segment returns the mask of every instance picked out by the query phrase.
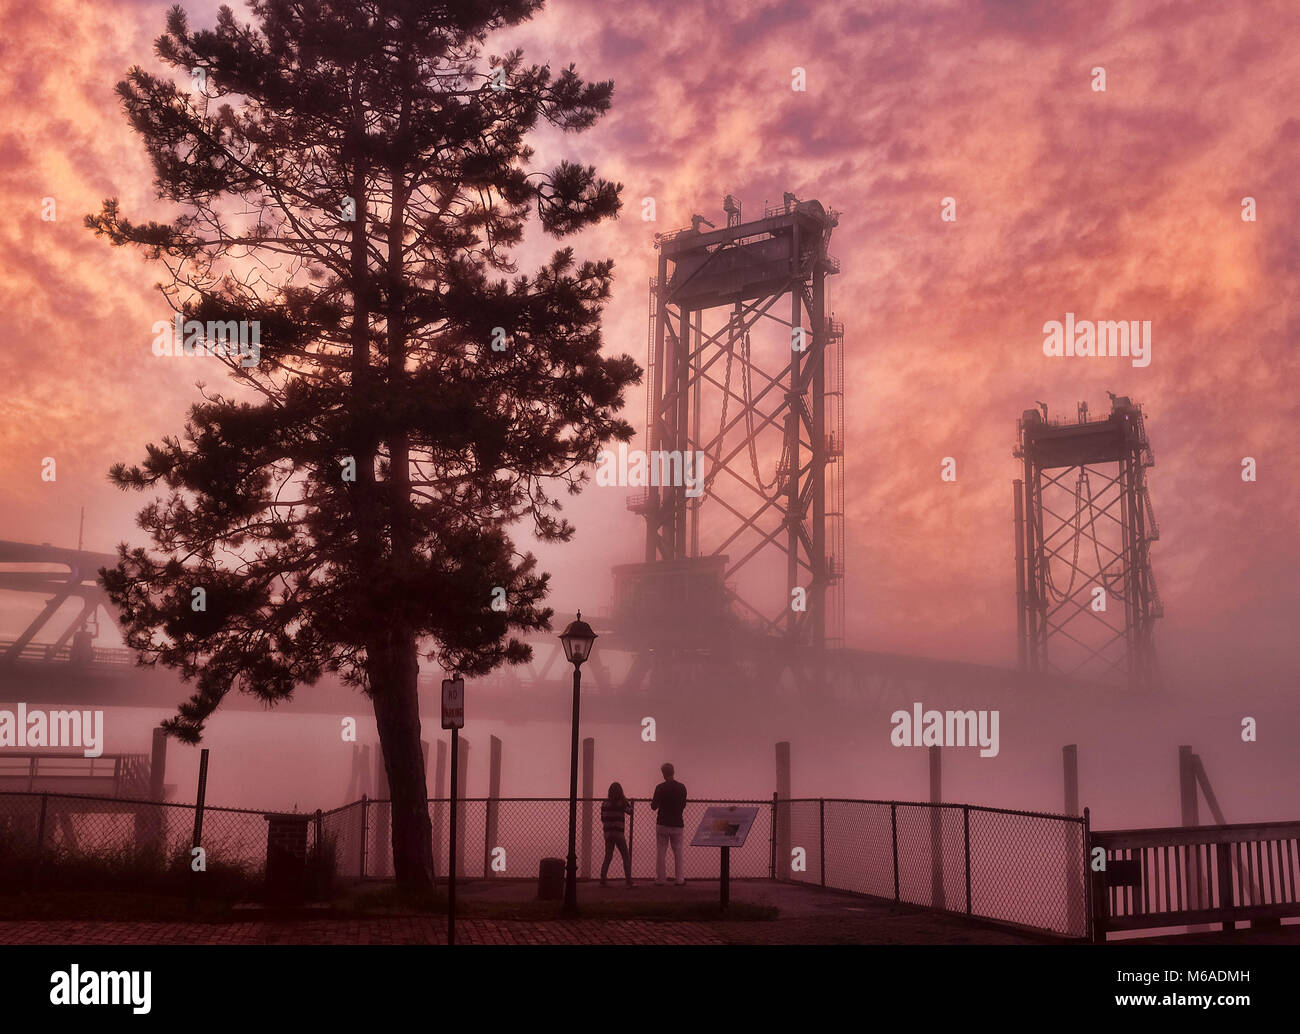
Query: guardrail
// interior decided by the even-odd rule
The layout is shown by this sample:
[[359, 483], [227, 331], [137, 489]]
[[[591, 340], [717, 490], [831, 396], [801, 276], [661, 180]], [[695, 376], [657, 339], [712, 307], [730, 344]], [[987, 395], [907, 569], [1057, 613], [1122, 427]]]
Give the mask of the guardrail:
[[[98, 665], [126, 666], [135, 664], [135, 652], [123, 647], [92, 647], [90, 655], [83, 657], [74, 657], [72, 645], [68, 644], [55, 648], [50, 643], [30, 642], [9, 659], [27, 662], [54, 663], [92, 663]], [[10, 649], [17, 641], [12, 639], [0, 640], [0, 657], [7, 655]]]
[[774, 873], [779, 879], [808, 883], [977, 918], [1004, 926], [1078, 940], [1089, 938], [1085, 847], [1090, 813], [1077, 816], [959, 804], [903, 801], [774, 798]]
[[1104, 940], [1106, 932], [1219, 922], [1229, 931], [1237, 921], [1271, 920], [1300, 915], [1300, 821], [1091, 832], [1091, 846], [1105, 849], [1106, 871], [1093, 873], [1093, 922], [1095, 939]]

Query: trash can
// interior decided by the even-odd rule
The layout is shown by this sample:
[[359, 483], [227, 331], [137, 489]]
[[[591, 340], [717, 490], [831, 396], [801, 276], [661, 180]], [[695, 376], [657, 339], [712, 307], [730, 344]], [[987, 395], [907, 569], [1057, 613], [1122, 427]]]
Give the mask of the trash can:
[[565, 860], [557, 858], [542, 858], [539, 865], [538, 900], [560, 900], [564, 898], [565, 880]]
[[270, 813], [263, 816], [268, 822], [268, 834], [266, 864], [266, 900], [269, 905], [299, 905], [304, 900], [306, 888], [306, 867], [309, 815], [299, 813], [289, 814]]

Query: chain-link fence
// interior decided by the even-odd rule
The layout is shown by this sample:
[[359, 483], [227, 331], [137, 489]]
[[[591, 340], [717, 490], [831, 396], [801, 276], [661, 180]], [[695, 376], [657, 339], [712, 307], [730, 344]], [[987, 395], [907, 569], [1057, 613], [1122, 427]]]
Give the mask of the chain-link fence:
[[1078, 938], [1087, 937], [1085, 818], [1062, 815], [1006, 810], [969, 805], [818, 799], [774, 800], [777, 878], [876, 896]]
[[[756, 805], [758, 815], [743, 847], [731, 849], [730, 872], [733, 878], [779, 878], [945, 910], [1073, 937], [1087, 937], [1085, 818], [965, 805], [831, 799], [773, 799], [762, 800], [693, 800], [686, 805], [683, 850], [684, 874], [676, 874], [670, 851], [665, 874], [693, 879], [718, 879], [721, 852], [690, 849], [690, 838], [708, 807]], [[42, 859], [132, 854], [145, 848], [171, 865], [188, 860], [195, 824], [195, 805], [42, 793], [0, 793], [0, 876], [13, 870], [15, 858], [35, 867]], [[457, 799], [457, 875], [466, 879], [537, 879], [541, 859], [567, 857], [568, 798]], [[320, 866], [346, 881], [393, 878], [391, 802], [365, 799], [308, 817], [308, 850]], [[264, 812], [207, 806], [203, 811], [201, 843], [210, 868], [224, 866], [258, 879], [264, 873], [268, 830]], [[656, 876], [657, 846], [655, 815], [646, 799], [635, 799], [625, 825], [633, 880]], [[605, 853], [598, 798], [578, 800], [578, 877], [599, 878]], [[451, 800], [428, 799], [437, 876], [448, 875]], [[623, 878], [622, 860], [614, 853], [609, 877]]]
[[[457, 876], [469, 879], [537, 879], [542, 858], [565, 858], [568, 852], [568, 798], [462, 798], [457, 800]], [[348, 878], [385, 879], [393, 877], [390, 801], [365, 799], [323, 815], [323, 838], [336, 842], [337, 873]], [[684, 814], [683, 862], [686, 879], [715, 879], [719, 877], [720, 853], [689, 849], [689, 840], [708, 806], [759, 805], [758, 817], [743, 847], [731, 851], [730, 871], [732, 878], [767, 878], [771, 876], [771, 800], [699, 800], [688, 802]], [[656, 875], [657, 843], [655, 815], [646, 799], [631, 799], [633, 810], [625, 822], [632, 879], [652, 878]], [[585, 798], [578, 800], [577, 850], [579, 878], [599, 878], [605, 847], [599, 811], [601, 799]], [[449, 872], [450, 799], [434, 797], [427, 802], [432, 826], [436, 874], [441, 878]], [[610, 864], [610, 878], [623, 878], [622, 859], [616, 851]], [[676, 876], [671, 850], [666, 857], [666, 874]]]
[[[191, 850], [196, 806], [192, 804], [147, 801], [84, 795], [0, 792], [0, 843], [7, 849], [107, 853], [153, 844], [167, 855]], [[207, 806], [203, 810], [201, 843], [208, 861], [256, 868], [264, 861], [267, 829], [263, 811]]]
[[[204, 806], [197, 826], [195, 804], [51, 793], [0, 792], [0, 876], [51, 886], [86, 885], [97, 888], [106, 884], [126, 889], [146, 889], [179, 883], [196, 865], [192, 850], [196, 843], [203, 851], [204, 886], [236, 887], [256, 885], [265, 874], [268, 827], [265, 811]], [[308, 821], [308, 851], [313, 856], [319, 842], [319, 821]]]

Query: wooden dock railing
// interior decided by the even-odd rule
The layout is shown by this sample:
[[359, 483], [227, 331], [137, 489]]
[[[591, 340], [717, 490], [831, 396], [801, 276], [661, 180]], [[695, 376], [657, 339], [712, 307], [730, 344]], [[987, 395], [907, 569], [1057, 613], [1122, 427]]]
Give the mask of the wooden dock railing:
[[1106, 853], [1106, 871], [1093, 873], [1092, 899], [1094, 939], [1104, 940], [1106, 932], [1219, 922], [1229, 931], [1237, 921], [1275, 920], [1300, 914], [1300, 821], [1091, 832], [1090, 848], [1103, 847]]

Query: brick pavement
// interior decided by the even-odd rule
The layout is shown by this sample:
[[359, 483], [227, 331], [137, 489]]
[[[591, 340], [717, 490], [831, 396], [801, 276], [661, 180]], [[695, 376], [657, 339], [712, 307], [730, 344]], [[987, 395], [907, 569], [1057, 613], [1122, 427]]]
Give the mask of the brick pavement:
[[[733, 890], [733, 900], [777, 907], [777, 920], [729, 921], [663, 920], [644, 918], [521, 919], [462, 917], [458, 923], [458, 943], [475, 944], [970, 944], [1040, 943], [1039, 938], [971, 923], [962, 918], [811, 887], [768, 881], [738, 881]], [[444, 916], [367, 915], [343, 918], [328, 916], [276, 919], [253, 915], [227, 922], [41, 920], [0, 920], [0, 944], [437, 944], [446, 943]], [[641, 886], [631, 893], [618, 886], [582, 885], [579, 901], [710, 903], [717, 901], [717, 881], [694, 881], [686, 887]], [[509, 884], [472, 883], [463, 888], [465, 901], [530, 904], [536, 889], [525, 880]]]
[[[458, 943], [475, 944], [1006, 944], [1043, 943], [1041, 936], [969, 922], [965, 918], [806, 885], [764, 880], [733, 881], [732, 900], [777, 907], [780, 916], [773, 920], [665, 920], [648, 918], [512, 919], [462, 916], [458, 923]], [[372, 913], [356, 917], [318, 916], [276, 920], [255, 914], [225, 922], [52, 920], [0, 920], [0, 944], [444, 944], [445, 917], [422, 915], [381, 915]], [[718, 882], [700, 879], [683, 887], [640, 884], [630, 891], [615, 883], [606, 889], [585, 880], [580, 889], [580, 902], [661, 903], [716, 903]], [[462, 888], [463, 900], [526, 907], [537, 892], [531, 881], [471, 881]]]
[[[445, 944], [447, 923], [442, 918], [396, 916], [357, 919], [263, 920], [222, 923], [129, 921], [27, 920], [0, 922], [0, 944], [31, 945], [158, 945], [162, 944], [415, 945]], [[643, 920], [552, 920], [534, 921], [467, 918], [457, 922], [457, 941], [464, 944], [597, 945], [642, 944], [723, 944], [728, 942], [710, 929], [713, 924], [698, 922], [659, 922]]]
[[[775, 920], [736, 921], [661, 920], [645, 918], [515, 919], [462, 916], [458, 923], [458, 941], [467, 944], [665, 944], [1041, 944], [1052, 940], [1026, 931], [993, 927], [953, 915], [792, 883], [759, 880], [734, 882], [732, 900], [777, 907], [780, 914]], [[369, 914], [342, 918], [336, 914], [278, 920], [255, 914], [225, 922], [164, 921], [0, 920], [0, 944], [120, 945], [125, 944], [291, 944], [298, 945], [445, 944], [445, 916]], [[585, 883], [580, 888], [580, 902], [716, 902], [717, 881], [694, 881], [686, 887], [639, 885], [634, 891]], [[1203, 943], [1299, 943], [1300, 925], [1273, 930], [1239, 930], [1235, 934], [1165, 935], [1160, 941]], [[536, 888], [528, 881], [493, 883], [482, 881], [464, 886], [466, 904], [479, 900], [502, 906], [531, 904]]]

